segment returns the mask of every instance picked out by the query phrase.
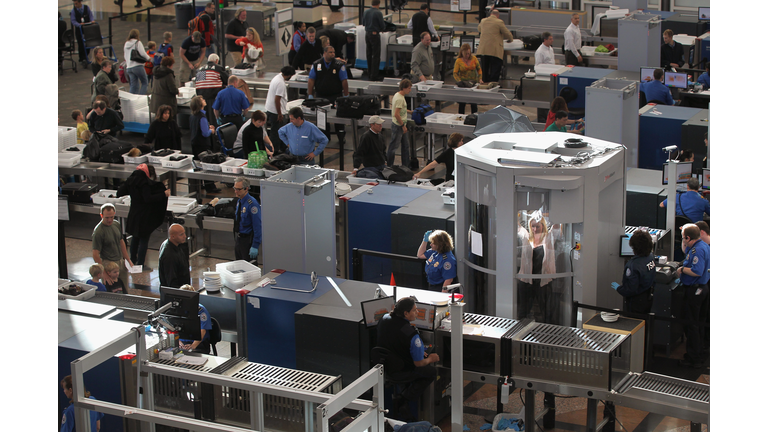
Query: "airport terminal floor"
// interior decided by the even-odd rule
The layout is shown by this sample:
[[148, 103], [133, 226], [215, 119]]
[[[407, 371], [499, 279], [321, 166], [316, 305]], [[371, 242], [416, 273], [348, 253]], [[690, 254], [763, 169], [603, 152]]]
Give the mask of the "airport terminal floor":
[[[148, 40], [161, 41], [163, 32], [173, 32], [173, 45], [178, 48], [187, 35], [187, 29], [177, 29], [174, 20], [174, 7], [171, 5], [152, 11], [151, 39], [147, 37], [146, 14], [131, 16], [127, 21], [112, 20], [113, 45], [122, 61], [122, 47], [129, 30], [138, 28], [145, 46]], [[98, 215], [78, 213], [78, 219], [67, 224], [66, 235], [67, 268], [70, 280], [88, 280], [88, 268], [93, 262], [90, 236], [93, 228], [99, 221]], [[58, 110], [59, 126], [75, 125], [69, 114], [75, 109], [86, 110], [90, 102], [91, 71], [78, 64], [78, 74], [68, 69], [58, 78]], [[490, 422], [495, 414], [496, 386], [480, 385], [467, 381], [465, 389], [464, 421], [470, 431], [479, 431], [482, 425]], [[617, 430], [640, 431], [690, 431], [689, 422], [665, 416], [617, 406]], [[145, 265], [152, 270], [130, 276], [129, 294], [159, 297], [158, 250], [160, 245], [167, 237], [167, 231], [162, 228], [152, 233]], [[584, 430], [587, 407], [586, 398], [557, 398], [557, 423], [553, 431], [569, 431]], [[685, 348], [681, 343], [669, 358], [659, 358], [656, 362], [659, 372], [709, 384], [709, 367], [700, 370], [682, 369], [677, 366], [677, 360], [682, 358]], [[195, 256], [190, 260], [193, 286], [202, 287], [202, 272], [214, 268], [217, 263], [234, 260], [234, 252], [213, 243], [211, 257]], [[107, 17], [118, 12], [118, 7], [110, 0], [91, 0], [84, 3], [92, 8], [105, 36], [108, 32]], [[273, 37], [262, 37], [265, 50], [266, 72], [278, 72], [282, 66], [282, 60], [274, 55], [275, 42]], [[341, 22], [358, 22], [356, 7], [346, 7], [340, 12], [328, 12], [323, 21], [328, 26]], [[339, 144], [334, 135], [325, 151], [326, 167], [339, 169]], [[221, 193], [202, 192], [203, 204], [216, 197], [234, 197], [234, 191], [220, 182]], [[504, 412], [520, 412], [523, 406], [519, 390], [510, 396], [510, 401], [504, 407]], [[437, 12], [430, 14], [436, 23], [461, 23], [459, 15]], [[533, 65], [533, 55], [529, 60], [522, 60], [509, 76], [520, 76]], [[143, 143], [143, 134], [124, 132], [119, 139], [136, 144]], [[58, 0], [59, 12], [68, 20], [71, 2], [66, 0]], [[229, 356], [229, 343], [221, 342], [218, 346], [219, 354], [225, 357]], [[124, 0], [123, 9], [126, 13], [135, 11], [134, 0]], [[515, 109], [528, 115], [535, 121], [536, 109], [515, 107]], [[450, 417], [437, 424], [445, 432], [451, 432]], [[177, 195], [184, 195], [188, 190], [185, 178], [178, 185]], [[347, 161], [351, 161], [353, 149], [348, 141], [344, 153]], [[543, 392], [537, 394], [537, 411], [543, 407]], [[456, 112], [457, 106], [453, 104], [444, 110], [448, 112]], [[345, 6], [357, 5], [357, 0], [346, 0]], [[406, 23], [412, 11], [402, 14], [402, 20]], [[182, 139], [189, 140], [189, 131], [185, 129]], [[422, 157], [419, 161], [420, 169], [427, 163]], [[479, 106], [480, 113], [493, 107]], [[602, 407], [598, 407], [598, 422], [601, 418]], [[264, 94], [254, 94], [255, 98], [265, 98]], [[227, 57], [227, 65], [231, 65], [231, 58]], [[173, 69], [179, 71], [178, 61]], [[448, 9], [448, 3], [444, 2], [443, 8]]]

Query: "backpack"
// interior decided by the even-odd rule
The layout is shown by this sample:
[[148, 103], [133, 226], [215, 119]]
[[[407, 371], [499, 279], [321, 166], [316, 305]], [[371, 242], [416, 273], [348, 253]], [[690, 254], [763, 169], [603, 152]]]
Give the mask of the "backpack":
[[126, 62], [124, 61], [122, 62], [121, 62], [118, 68], [118, 76], [121, 83], [127, 83], [129, 82], [127, 76], [125, 72], [126, 66]]
[[194, 18], [188, 22], [187, 27], [188, 25], [188, 35], [190, 36], [196, 31], [200, 31], [201, 35], [204, 31], [200, 29], [200, 18], [203, 13], [207, 12], [203, 11]]
[[536, 35], [529, 35], [522, 38], [524, 49], [529, 50], [537, 50], [540, 45], [542, 44], [542, 40], [540, 36]]
[[426, 117], [434, 113], [434, 109], [428, 104], [422, 104], [413, 110], [412, 116], [412, 120], [414, 121], [416, 125], [422, 125], [426, 124]]
[[146, 61], [144, 64], [145, 71], [147, 75], [148, 76], [152, 76], [153, 69], [155, 65], [154, 60], [156, 53], [154, 53], [150, 54], [147, 50], [147, 54], [150, 58], [150, 60]]
[[388, 182], [406, 182], [412, 180], [414, 175], [412, 170], [407, 167], [395, 165], [391, 167], [386, 167], [382, 170], [382, 174]]
[[168, 51], [171, 46], [170, 44], [164, 43], [160, 45], [160, 46], [155, 52], [153, 60], [154, 66], [160, 66], [161, 64], [162, 59], [169, 54]]

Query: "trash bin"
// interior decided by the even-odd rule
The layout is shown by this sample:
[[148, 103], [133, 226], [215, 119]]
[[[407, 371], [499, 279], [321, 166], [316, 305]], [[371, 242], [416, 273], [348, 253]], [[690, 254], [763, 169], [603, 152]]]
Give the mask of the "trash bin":
[[196, 2], [196, 6], [195, 8], [194, 15], [195, 17], [199, 15], [201, 12], [205, 11], [205, 4], [207, 4], [207, 1], [199, 1], [201, 2]]
[[194, 9], [191, 1], [187, 2], [180, 2], [175, 4], [175, 10], [177, 29], [186, 29], [189, 21], [195, 17], [194, 13]]

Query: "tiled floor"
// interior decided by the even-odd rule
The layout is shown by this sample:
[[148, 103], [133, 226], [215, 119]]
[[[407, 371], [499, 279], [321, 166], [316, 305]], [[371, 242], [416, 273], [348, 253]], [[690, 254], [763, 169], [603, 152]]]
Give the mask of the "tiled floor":
[[[63, 76], [58, 77], [58, 112], [60, 125], [74, 125], [69, 115], [73, 109], [85, 109], [90, 101], [91, 72], [79, 66], [79, 72], [65, 71]], [[92, 263], [89, 231], [99, 219], [91, 219], [88, 223], [73, 224], [67, 228], [68, 236], [66, 240], [68, 273], [72, 279], [83, 280], [88, 278], [88, 268]], [[617, 406], [617, 430], [640, 431], [680, 431], [689, 430], [686, 422]], [[465, 424], [473, 431], [478, 431], [482, 425], [489, 422], [495, 413], [496, 391], [495, 386], [485, 385], [473, 393], [465, 402]], [[139, 295], [158, 296], [158, 246], [166, 238], [167, 232], [156, 231], [152, 236], [145, 265], [154, 270], [131, 276], [129, 293]], [[555, 431], [584, 430], [586, 415], [586, 399], [556, 398], [558, 416]], [[157, 42], [164, 31], [172, 31], [174, 35], [174, 46], [178, 47], [186, 36], [186, 29], [178, 29], [172, 20], [175, 6], [171, 5], [152, 11], [151, 38]], [[669, 359], [657, 357], [656, 367], [663, 373], [709, 383], [709, 368], [701, 371], [681, 370], [676, 367], [676, 359], [682, 358], [683, 346], [678, 346]], [[125, 21], [113, 20], [113, 44], [121, 58], [124, 39], [130, 29], [137, 28], [142, 32], [142, 41], [150, 40], [146, 37], [147, 28], [146, 15], [134, 16]], [[229, 261], [234, 257], [210, 258], [196, 256], [191, 259], [193, 285], [200, 288], [202, 272], [220, 262]], [[90, 0], [87, 4], [96, 11], [96, 19], [102, 23], [102, 35], [108, 35], [107, 16], [114, 14], [118, 8], [109, 0]], [[357, 21], [357, 8], [345, 8], [342, 12], [328, 13], [324, 20], [329, 24], [344, 21]], [[267, 53], [266, 71], [277, 72], [282, 65], [281, 61], [270, 53], [274, 48], [274, 38], [264, 38], [264, 44]], [[327, 167], [338, 168], [338, 144], [334, 137], [326, 151]], [[524, 407], [516, 391], [504, 407], [504, 412], [518, 412]], [[432, 16], [435, 23], [445, 23], [457, 19], [454, 15], [433, 11]], [[516, 66], [511, 76], [519, 76], [532, 65], [532, 58]], [[124, 133], [120, 139], [135, 143], [143, 142], [143, 138], [140, 134]], [[71, 4], [70, 0], [58, 0], [59, 9], [67, 20]], [[215, 196], [233, 196], [232, 191], [226, 189], [219, 193], [203, 195], [206, 201]], [[224, 343], [217, 345], [220, 355], [229, 356], [229, 344]], [[450, 418], [438, 423], [443, 431], [451, 432]], [[133, 0], [124, 0], [125, 13], [135, 11]], [[536, 112], [532, 109], [516, 107], [516, 109], [535, 119]], [[351, 143], [346, 144], [345, 159], [351, 162], [352, 154]], [[543, 394], [539, 393], [537, 397], [537, 410], [543, 407]], [[450, 105], [444, 111], [456, 113], [457, 105]], [[412, 11], [402, 14], [403, 22], [407, 22]], [[598, 422], [602, 417], [602, 404], [598, 409]], [[447, 4], [434, 6], [438, 9], [449, 9]], [[493, 107], [480, 106], [481, 112]], [[344, 1], [348, 6], [357, 2]], [[183, 139], [189, 139], [187, 130]], [[466, 392], [475, 387], [470, 384]], [[460, 16], [454, 23], [461, 23]], [[420, 166], [426, 165], [422, 158]], [[145, 7], [150, 2], [144, 1]]]

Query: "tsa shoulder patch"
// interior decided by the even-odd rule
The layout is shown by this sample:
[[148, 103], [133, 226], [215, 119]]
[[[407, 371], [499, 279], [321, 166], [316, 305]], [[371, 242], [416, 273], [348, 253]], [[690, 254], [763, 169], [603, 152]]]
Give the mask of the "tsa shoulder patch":
[[628, 277], [631, 276], [631, 269], [627, 268], [626, 272], [626, 276]]
[[204, 312], [200, 314], [200, 320], [203, 321], [207, 321], [208, 318], [206, 313]]
[[450, 270], [451, 268], [451, 263], [446, 261], [445, 263], [444, 261], [443, 268], [446, 270]]
[[694, 256], [692, 262], [693, 265], [696, 265], [698, 262], [698, 256]]
[[256, 214], [258, 213], [258, 209], [256, 205], [255, 205], [251, 207], [251, 213], [255, 215]]
[[66, 423], [66, 415], [65, 413], [62, 417], [61, 423], [62, 425]]
[[417, 348], [420, 348], [422, 345], [421, 339], [420, 338], [416, 338], [414, 343]]

